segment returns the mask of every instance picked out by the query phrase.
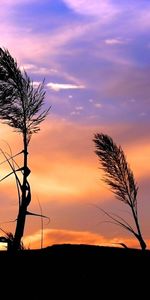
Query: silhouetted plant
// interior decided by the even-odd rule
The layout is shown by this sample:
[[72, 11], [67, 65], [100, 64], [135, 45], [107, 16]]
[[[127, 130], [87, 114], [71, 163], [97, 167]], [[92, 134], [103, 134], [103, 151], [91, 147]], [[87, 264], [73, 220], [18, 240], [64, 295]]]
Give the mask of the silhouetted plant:
[[116, 196], [119, 200], [128, 205], [131, 211], [136, 228], [136, 230], [132, 228], [132, 226], [120, 216], [114, 214], [110, 214], [103, 210], [102, 211], [116, 224], [121, 226], [133, 234], [138, 240], [143, 251], [146, 247], [146, 243], [143, 239], [140, 227], [138, 218], [137, 199], [137, 194], [138, 188], [135, 182], [134, 176], [126, 160], [126, 158], [121, 146], [117, 146], [113, 141], [112, 138], [107, 135], [103, 134], [95, 134], [94, 138], [93, 140], [96, 146], [96, 150], [95, 152], [99, 158], [102, 168], [105, 172], [105, 176], [103, 179], [109, 186], [111, 190]]
[[[8, 244], [8, 251], [11, 251], [13, 246], [14, 240], [14, 236], [12, 232], [7, 232], [5, 236]], [[26, 249], [22, 241], [21, 241], [19, 246], [19, 250], [25, 250]]]
[[[14, 240], [14, 236], [12, 232], [8, 232], [1, 228], [0, 229], [5, 235], [6, 236], [1, 236], [0, 238], [0, 242], [7, 243], [7, 250], [10, 251], [12, 250]], [[19, 250], [24, 250], [26, 249], [22, 241], [21, 242], [19, 246]]]
[[[28, 167], [28, 147], [32, 134], [36, 133], [40, 130], [39, 125], [44, 120], [47, 115], [50, 108], [41, 111], [44, 101], [45, 96], [44, 83], [39, 84], [39, 86], [35, 89], [33, 83], [30, 78], [25, 71], [21, 72], [21, 71], [18, 67], [17, 63], [14, 59], [10, 54], [8, 50], [4, 50], [0, 48], [0, 118], [5, 123], [12, 127], [18, 132], [22, 134], [23, 140], [23, 150], [18, 154], [23, 153], [23, 167], [20, 168], [12, 172], [16, 175], [16, 172], [21, 171], [22, 175], [22, 182], [23, 183], [19, 184], [18, 180], [20, 196], [19, 207], [16, 229], [13, 242], [13, 250], [15, 251], [19, 249], [24, 231], [25, 222], [27, 214], [36, 215], [27, 211], [27, 208], [31, 201], [31, 192], [30, 185], [28, 181], [28, 177], [30, 173], [30, 169]], [[11, 167], [13, 170], [13, 166], [11, 163]]]

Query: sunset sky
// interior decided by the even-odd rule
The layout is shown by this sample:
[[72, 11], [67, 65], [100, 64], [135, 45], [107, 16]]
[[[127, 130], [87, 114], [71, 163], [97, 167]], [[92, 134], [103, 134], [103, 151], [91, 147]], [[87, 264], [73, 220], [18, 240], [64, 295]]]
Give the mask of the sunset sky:
[[[108, 219], [97, 207], [98, 206], [109, 212], [116, 213], [132, 222], [132, 219], [125, 204], [118, 202], [102, 180], [103, 173], [99, 168], [99, 163], [94, 151], [93, 135], [99, 131], [110, 135], [116, 143], [121, 145], [124, 150], [139, 187], [138, 198], [139, 217], [144, 237], [150, 249], [150, 183], [150, 64], [150, 1], [120, 0], [0, 0], [0, 47], [7, 48], [17, 61], [20, 68], [25, 69], [32, 79], [36, 87], [45, 77], [45, 87], [46, 91], [45, 106], [51, 105], [51, 109], [47, 118], [41, 125], [41, 131], [32, 137], [29, 149], [29, 165], [32, 171], [30, 177], [32, 192], [32, 201], [29, 211], [40, 212], [38, 201], [40, 201], [44, 214], [50, 218], [50, 223], [44, 222], [44, 247], [56, 243], [83, 243], [116, 246], [119, 241], [136, 248], [138, 244], [129, 233], [114, 225], [107, 223]], [[0, 227], [8, 231], [14, 232], [16, 223], [6, 223], [16, 219], [18, 208], [16, 188], [14, 179], [10, 178], [0, 183]], [[24, 239], [26, 246], [31, 248], [40, 247], [41, 233], [41, 220], [34, 217], [27, 217]], [[14, 154], [22, 150], [21, 137], [10, 128], [0, 123], [0, 147], [8, 152], [6, 141], [10, 143]], [[3, 163], [0, 167], [0, 173], [1, 179], [9, 170], [7, 165]]]

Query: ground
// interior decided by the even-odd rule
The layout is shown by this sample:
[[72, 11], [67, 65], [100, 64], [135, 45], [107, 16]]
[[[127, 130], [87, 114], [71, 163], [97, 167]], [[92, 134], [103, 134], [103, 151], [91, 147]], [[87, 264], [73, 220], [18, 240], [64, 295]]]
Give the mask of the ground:
[[[144, 280], [145, 284], [145, 287], [150, 287], [145, 283], [149, 280], [150, 250], [143, 251], [134, 249], [115, 248], [84, 245], [54, 245], [41, 250], [29, 250], [21, 251], [16, 254], [10, 254], [6, 252], [0, 252], [1, 271], [1, 275], [3, 274], [1, 282], [2, 286], [7, 282], [8, 287], [14, 282], [13, 287], [17, 285], [21, 292], [22, 297], [20, 299], [28, 297], [28, 299], [47, 299], [47, 295], [49, 295], [48, 299], [59, 299], [58, 294], [64, 299], [80, 299], [84, 295], [83, 299], [109, 299], [111, 294], [113, 299], [129, 298], [129, 296], [133, 293], [135, 299], [135, 292], [139, 291], [140, 294], [146, 292], [146, 288], [143, 289], [141, 285]], [[106, 297], [101, 297], [103, 293]], [[34, 294], [34, 298], [30, 296]], [[16, 293], [13, 288], [13, 293]], [[141, 298], [144, 299], [144, 294]]]

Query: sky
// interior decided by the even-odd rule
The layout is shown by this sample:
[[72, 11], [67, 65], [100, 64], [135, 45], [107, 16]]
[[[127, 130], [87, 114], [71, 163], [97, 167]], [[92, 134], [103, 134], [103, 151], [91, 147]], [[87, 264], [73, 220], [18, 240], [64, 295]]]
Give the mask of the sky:
[[[117, 214], [132, 221], [126, 205], [117, 201], [102, 179], [103, 173], [94, 152], [95, 148], [92, 140], [95, 133], [102, 132], [111, 136], [117, 144], [122, 146], [139, 187], [138, 198], [139, 217], [144, 238], [150, 248], [150, 224], [149, 220], [150, 208], [149, 194], [150, 154], [150, 135], [149, 131], [150, 97], [150, 2], [146, 0], [140, 1], [128, 0], [0, 0], [0, 47], [7, 48], [11, 54], [17, 61], [21, 70], [25, 69], [33, 81], [35, 87], [45, 79], [45, 87], [46, 91], [45, 106], [51, 105], [51, 109], [47, 118], [41, 125], [41, 131], [32, 137], [29, 149], [29, 164], [32, 171], [30, 177], [32, 192], [32, 202], [29, 210], [39, 213], [39, 200], [42, 207], [43, 213], [50, 218], [50, 222], [44, 221], [44, 246], [59, 243], [83, 243], [114, 246], [121, 241], [132, 247], [138, 247], [138, 244], [131, 234], [116, 226], [109, 223], [107, 218], [98, 207]], [[16, 219], [18, 208], [16, 188], [14, 178], [10, 178], [0, 183], [0, 225], [3, 229], [14, 232], [15, 222], [8, 222]], [[27, 217], [24, 238], [24, 242], [27, 247], [34, 248], [40, 247], [41, 239], [41, 220], [34, 217]], [[0, 147], [7, 151], [6, 140], [10, 144], [14, 154], [22, 148], [20, 136], [10, 128], [0, 123]], [[0, 168], [1, 176], [8, 173], [8, 166], [3, 164]]]

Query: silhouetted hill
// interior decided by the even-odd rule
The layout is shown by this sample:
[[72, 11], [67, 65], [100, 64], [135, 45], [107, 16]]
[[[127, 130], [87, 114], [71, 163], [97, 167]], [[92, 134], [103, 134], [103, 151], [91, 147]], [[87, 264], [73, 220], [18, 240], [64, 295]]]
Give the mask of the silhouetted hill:
[[[37, 295], [42, 291], [44, 298], [32, 298], [35, 299], [46, 299], [46, 293], [55, 293], [55, 296], [47, 299], [57, 299], [56, 295], [61, 291], [61, 293], [66, 296], [71, 288], [71, 291], [69, 299], [74, 299], [73, 295], [76, 295], [75, 299], [80, 299], [78, 293], [102, 293], [110, 294], [112, 290], [117, 294], [120, 287], [124, 296], [130, 289], [130, 293], [141, 289], [141, 282], [147, 282], [150, 263], [150, 250], [143, 251], [135, 249], [130, 249], [84, 245], [75, 245], [65, 244], [63, 245], [55, 245], [39, 250], [29, 250], [21, 251], [13, 255], [6, 252], [0, 252], [0, 260], [1, 270], [3, 270], [3, 279], [6, 278], [7, 282], [11, 282], [11, 280], [15, 280], [19, 287], [23, 289], [25, 293], [29, 289]], [[122, 299], [122, 295], [120, 298], [114, 297], [118, 299]], [[100, 297], [97, 299], [106, 299]], [[95, 297], [89, 299], [96, 299]]]

